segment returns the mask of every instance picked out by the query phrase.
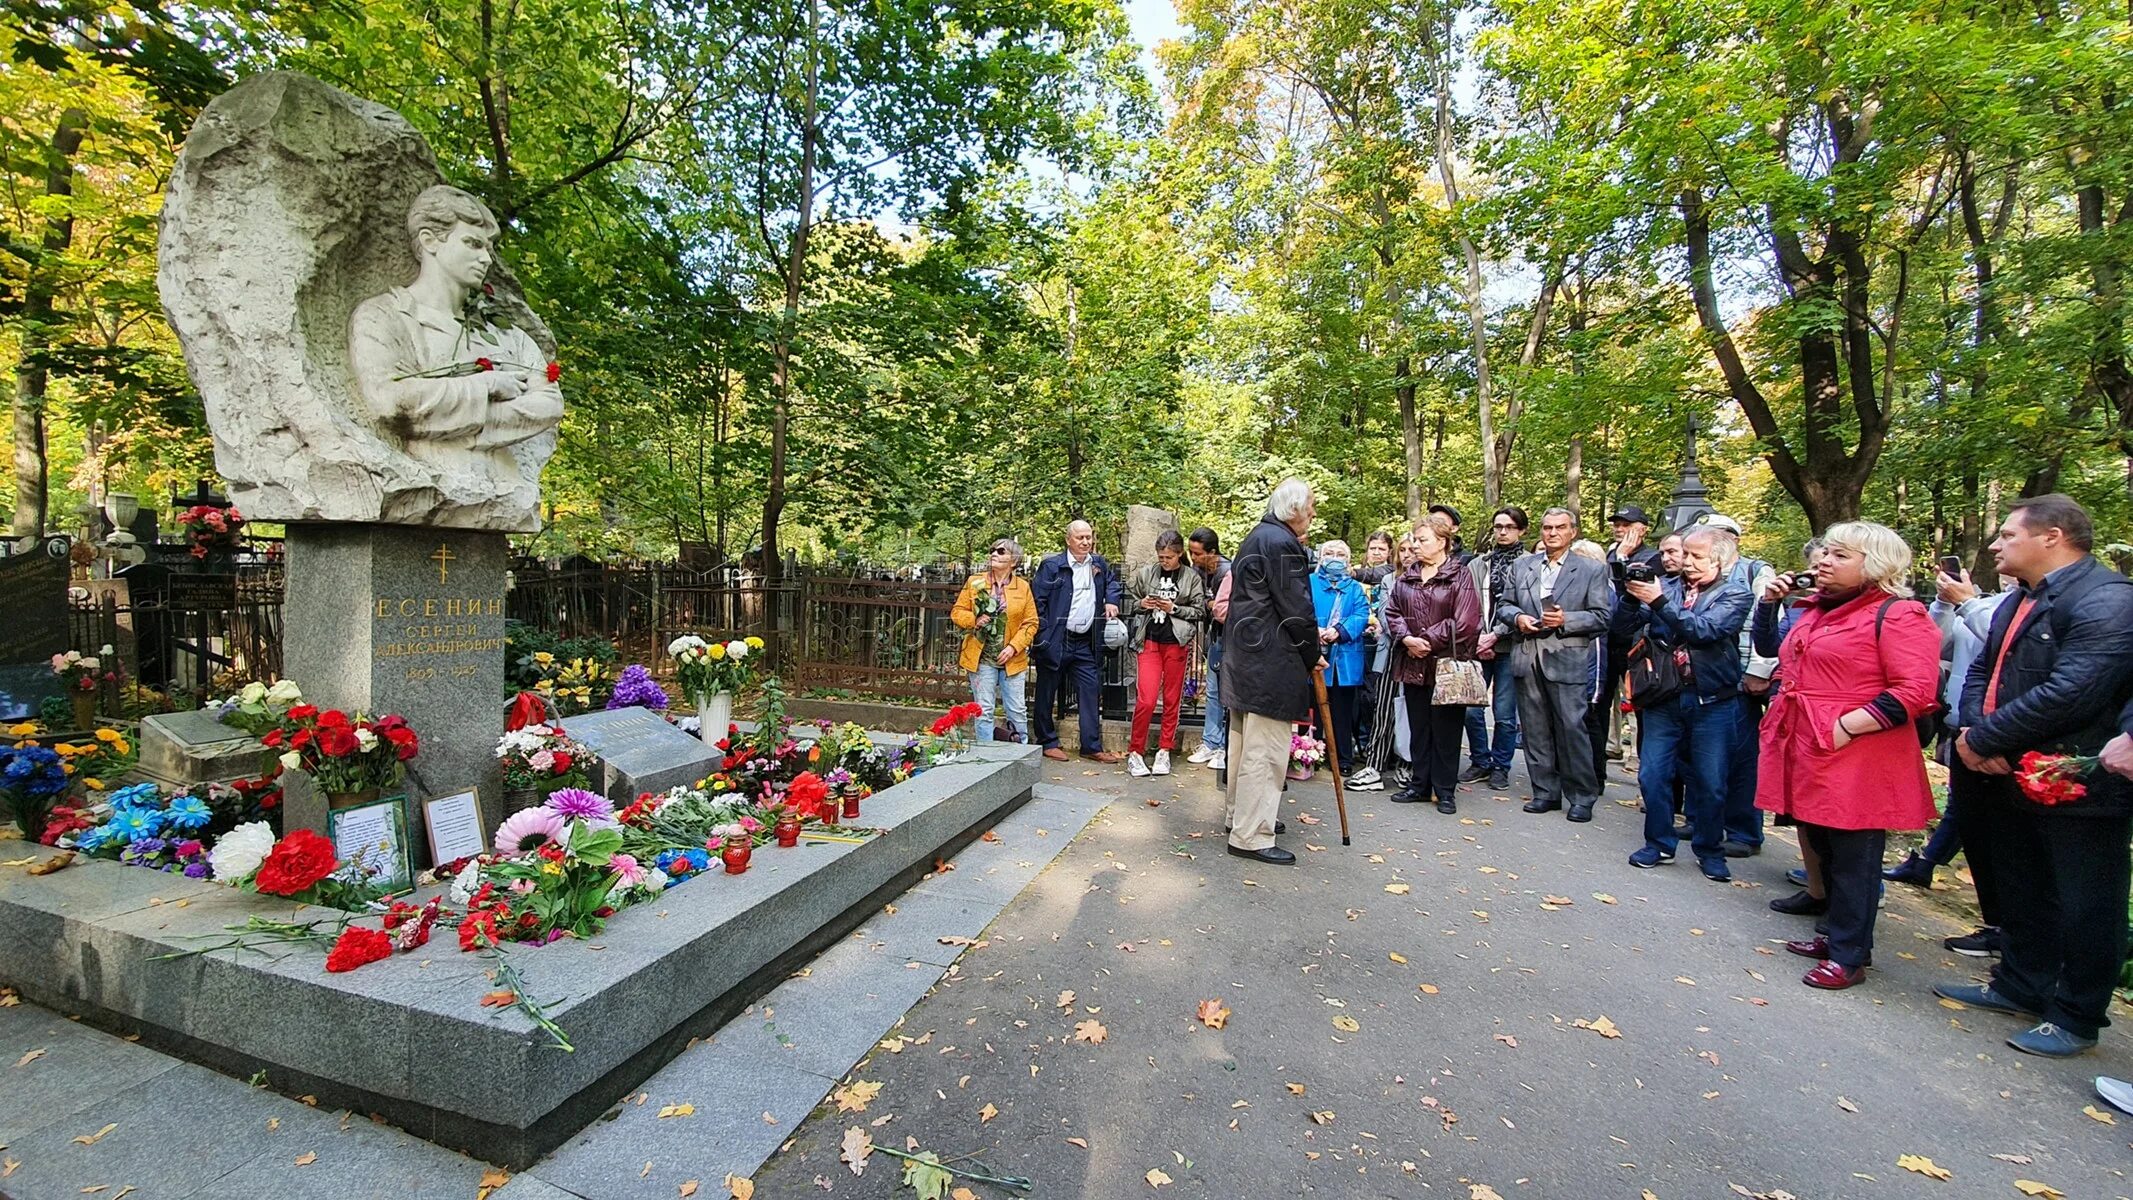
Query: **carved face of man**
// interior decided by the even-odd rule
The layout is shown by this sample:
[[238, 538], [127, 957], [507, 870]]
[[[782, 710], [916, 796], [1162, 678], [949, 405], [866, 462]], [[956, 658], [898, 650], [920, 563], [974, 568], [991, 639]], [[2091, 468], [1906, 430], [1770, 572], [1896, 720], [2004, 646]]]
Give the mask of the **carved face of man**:
[[493, 234], [479, 225], [461, 222], [442, 234], [425, 229], [418, 235], [425, 258], [426, 269], [438, 271], [454, 288], [462, 292], [470, 292], [482, 285], [493, 261]]

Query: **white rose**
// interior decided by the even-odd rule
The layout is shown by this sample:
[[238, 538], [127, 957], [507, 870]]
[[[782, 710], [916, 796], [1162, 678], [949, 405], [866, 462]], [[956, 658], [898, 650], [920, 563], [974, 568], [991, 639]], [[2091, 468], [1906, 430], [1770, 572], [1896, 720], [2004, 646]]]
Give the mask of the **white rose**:
[[375, 748], [379, 740], [374, 732], [366, 728], [358, 728], [354, 735], [361, 752], [366, 753]]
[[647, 890], [656, 893], [664, 890], [669, 886], [670, 880], [668, 875], [660, 869], [653, 867], [648, 870], [645, 881], [641, 886]]
[[279, 760], [283, 768], [290, 771], [297, 771], [301, 769], [302, 758], [299, 752], [292, 750], [281, 755]]
[[276, 682], [266, 691], [266, 699], [276, 705], [286, 707], [301, 703], [302, 697], [299, 686], [293, 681], [284, 679]]
[[80, 664], [85, 670], [94, 671], [100, 669], [100, 664], [99, 659], [93, 656], [88, 656], [81, 659]]
[[254, 681], [246, 685], [239, 694], [240, 703], [247, 705], [254, 705], [262, 703], [267, 695], [267, 689], [264, 684]]
[[99, 653], [103, 655], [110, 655], [115, 654], [115, 647], [111, 644], [106, 643], [99, 648]]
[[218, 840], [209, 855], [209, 864], [215, 881], [233, 886], [253, 873], [273, 847], [275, 840], [269, 826], [264, 822], [251, 822], [237, 827]]
[[737, 661], [744, 659], [751, 650], [745, 641], [737, 639], [726, 644], [727, 657]]

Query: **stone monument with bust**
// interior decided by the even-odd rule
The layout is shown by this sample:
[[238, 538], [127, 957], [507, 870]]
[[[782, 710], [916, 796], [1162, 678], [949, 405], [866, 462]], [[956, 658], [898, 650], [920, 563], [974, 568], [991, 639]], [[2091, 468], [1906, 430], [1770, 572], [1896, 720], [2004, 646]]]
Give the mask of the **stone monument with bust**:
[[[161, 219], [157, 282], [203, 401], [230, 498], [253, 521], [285, 524], [284, 671], [319, 705], [406, 716], [424, 740], [407, 770], [409, 842], [422, 848], [423, 800], [474, 789], [490, 829], [505, 815], [493, 751], [502, 723], [507, 533], [540, 529], [540, 481], [564, 410], [554, 341], [497, 255], [498, 222], [476, 196], [446, 184], [426, 143], [399, 114], [293, 72], [250, 77], [205, 107], [177, 160]], [[325, 829], [325, 803], [299, 780], [287, 790], [289, 822]]]

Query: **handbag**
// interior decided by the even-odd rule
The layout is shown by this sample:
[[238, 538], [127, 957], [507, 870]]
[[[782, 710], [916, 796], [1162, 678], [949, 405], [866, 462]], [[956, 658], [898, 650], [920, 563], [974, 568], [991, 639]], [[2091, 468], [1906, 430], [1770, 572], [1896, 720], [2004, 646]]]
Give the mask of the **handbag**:
[[1629, 651], [1625, 684], [1626, 698], [1635, 710], [1641, 711], [1673, 699], [1693, 684], [1693, 673], [1687, 649], [1659, 643], [1647, 636], [1638, 640]]
[[1436, 662], [1431, 703], [1440, 706], [1482, 706], [1490, 703], [1490, 696], [1482, 664], [1474, 659], [1458, 659], [1456, 597], [1452, 622], [1451, 657]]

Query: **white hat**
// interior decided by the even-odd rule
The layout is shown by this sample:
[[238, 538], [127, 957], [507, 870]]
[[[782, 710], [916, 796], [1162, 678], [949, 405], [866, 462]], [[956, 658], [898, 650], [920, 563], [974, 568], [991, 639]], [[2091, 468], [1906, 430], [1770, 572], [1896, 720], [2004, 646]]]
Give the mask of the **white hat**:
[[1741, 525], [1734, 519], [1723, 514], [1715, 513], [1706, 513], [1698, 519], [1697, 524], [1704, 526], [1718, 528], [1729, 532], [1738, 537], [1744, 534]]

